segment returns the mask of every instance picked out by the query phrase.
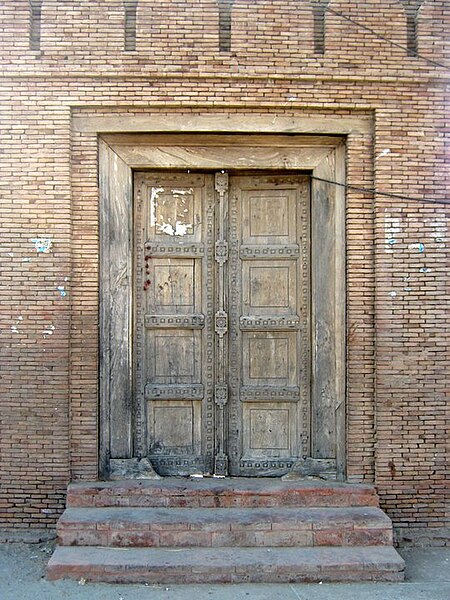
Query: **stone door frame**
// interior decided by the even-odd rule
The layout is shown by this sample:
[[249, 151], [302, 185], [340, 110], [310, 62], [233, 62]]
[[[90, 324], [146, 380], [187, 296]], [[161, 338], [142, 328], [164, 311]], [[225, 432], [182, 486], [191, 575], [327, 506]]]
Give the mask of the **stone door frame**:
[[345, 300], [345, 188], [324, 182], [320, 179], [345, 183], [345, 135], [359, 128], [366, 134], [368, 122], [364, 119], [319, 120], [289, 117], [277, 118], [246, 115], [208, 116], [178, 115], [171, 117], [130, 117], [125, 120], [112, 117], [79, 117], [75, 125], [79, 131], [95, 130], [99, 138], [100, 236], [100, 474], [108, 476], [110, 457], [130, 458], [134, 457], [132, 391], [133, 383], [131, 350], [132, 304], [130, 283], [132, 279], [132, 233], [133, 171], [149, 169], [210, 169], [298, 171], [311, 174], [312, 242], [312, 408], [311, 455], [313, 459], [329, 459], [334, 447], [336, 452], [336, 472], [338, 479], [344, 479], [346, 471], [346, 421]]

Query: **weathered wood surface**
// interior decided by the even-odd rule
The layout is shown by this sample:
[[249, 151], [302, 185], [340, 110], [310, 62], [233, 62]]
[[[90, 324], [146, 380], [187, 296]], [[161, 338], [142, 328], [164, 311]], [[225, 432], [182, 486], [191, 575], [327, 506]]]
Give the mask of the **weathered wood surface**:
[[188, 150], [203, 146], [230, 147], [280, 148], [306, 148], [311, 147], [329, 149], [339, 146], [339, 139], [334, 136], [314, 136], [304, 135], [300, 136], [282, 135], [254, 135], [224, 134], [220, 135], [212, 133], [183, 134], [169, 133], [164, 134], [158, 133], [151, 134], [143, 133], [138, 135], [127, 133], [113, 133], [102, 136], [105, 142], [111, 146], [130, 147], [142, 146], [149, 147], [164, 147], [170, 146], [183, 147]]
[[155, 471], [150, 461], [146, 458], [130, 458], [126, 459], [110, 459], [109, 480], [116, 480], [120, 481], [124, 479], [139, 479], [152, 480], [161, 478]]
[[100, 295], [101, 299], [100, 312], [100, 384], [102, 436], [100, 452], [102, 469], [107, 468], [108, 457], [119, 458], [129, 458], [133, 456], [132, 437], [132, 394], [131, 337], [131, 311], [129, 296], [132, 277], [132, 220], [131, 203], [132, 175], [129, 167], [101, 140], [99, 149], [100, 171], [100, 256], [101, 266]]
[[[315, 244], [312, 259], [312, 270], [313, 342], [312, 346], [313, 358], [313, 387], [312, 410], [313, 423], [312, 456], [316, 458], [334, 458], [336, 450], [335, 443], [335, 407], [336, 403], [335, 374], [336, 367], [334, 352], [334, 315], [335, 283], [334, 277], [335, 245], [334, 233], [335, 229], [334, 198], [334, 186], [320, 181], [313, 181], [315, 202], [313, 208], [312, 238], [321, 242]], [[330, 155], [316, 171], [316, 176], [329, 180], [334, 172], [334, 156]]]
[[[179, 216], [179, 201], [172, 203], [170, 217], [160, 222], [161, 227], [170, 224], [172, 232], [147, 241], [158, 272], [149, 280], [174, 281], [158, 290], [159, 310], [145, 309], [135, 333], [155, 340], [155, 331], [164, 331], [164, 339], [153, 342], [153, 351], [163, 345], [160, 375], [149, 370], [150, 376], [157, 379], [165, 369], [171, 373], [166, 382], [141, 383], [141, 399], [135, 390], [133, 402], [145, 406], [150, 397], [155, 399], [156, 421], [145, 408], [132, 415], [129, 391], [131, 379], [130, 354], [120, 350], [122, 341], [130, 338], [131, 291], [130, 263], [120, 269], [121, 257], [131, 258], [131, 196], [132, 184], [130, 164], [100, 141], [100, 183], [102, 211], [101, 297], [101, 344], [101, 469], [104, 474], [111, 452], [119, 459], [146, 455], [150, 446], [147, 428], [171, 422], [166, 439], [180, 451], [181, 462], [177, 463], [169, 454], [160, 454], [161, 472], [188, 474], [202, 469], [211, 473], [215, 448], [214, 423], [206, 415], [214, 413], [214, 392], [215, 372], [206, 372], [206, 383], [199, 397], [196, 366], [187, 373], [187, 365], [201, 364], [202, 372], [215, 356], [203, 342], [205, 334], [214, 340], [215, 283], [214, 268], [214, 201], [200, 218], [208, 229], [210, 251]], [[338, 477], [343, 477], [345, 470], [345, 207], [343, 190], [314, 180], [312, 184], [312, 282], [313, 382], [311, 388], [311, 403], [305, 403], [301, 419], [307, 432], [305, 437], [299, 426], [293, 434], [291, 414], [296, 397], [307, 397], [299, 384], [280, 386], [273, 400], [274, 387], [271, 382], [257, 382], [257, 386], [244, 384], [244, 376], [250, 380], [259, 375], [271, 375], [270, 370], [262, 370], [261, 364], [274, 364], [272, 375], [291, 373], [290, 347], [294, 338], [303, 336], [301, 321], [309, 312], [293, 311], [292, 285], [281, 304], [286, 281], [296, 280], [294, 287], [301, 289], [303, 251], [299, 240], [283, 243], [271, 236], [257, 235], [253, 243], [242, 243], [244, 229], [234, 234], [231, 225], [228, 238], [230, 252], [243, 267], [227, 273], [230, 301], [237, 290], [242, 289], [249, 306], [256, 306], [261, 315], [237, 310], [229, 318], [230, 340], [240, 336], [246, 337], [247, 352], [260, 355], [260, 361], [248, 360], [230, 351], [229, 384], [236, 375], [242, 392], [241, 404], [264, 410], [275, 403], [282, 410], [271, 423], [255, 412], [252, 425], [230, 411], [223, 424], [228, 450], [238, 447], [234, 441], [246, 439], [250, 448], [252, 435], [268, 445], [267, 431], [277, 425], [274, 440], [278, 447], [281, 437], [292, 439], [301, 431], [303, 449], [297, 456], [311, 455], [317, 459], [336, 460]], [[321, 146], [317, 143], [310, 146], [315, 154], [314, 176], [344, 181], [344, 145]], [[271, 226], [284, 227], [283, 211], [271, 212], [267, 201], [266, 210], [252, 215], [248, 208], [233, 217], [246, 228], [244, 221], [254, 219], [254, 232]], [[286, 452], [286, 459], [261, 456], [267, 464], [265, 475], [278, 475], [292, 467], [294, 457]], [[216, 147], [217, 140], [209, 139], [201, 149], [190, 147], [191, 164], [200, 164], [210, 150], [219, 147], [226, 153], [231, 149], [226, 144]], [[278, 154], [295, 149], [288, 138], [278, 146], [261, 145], [261, 161], [265, 152]], [[147, 250], [142, 246], [142, 258], [136, 257], [136, 269], [143, 269], [139, 286], [133, 294], [136, 298], [147, 281], [144, 260]], [[192, 298], [198, 286], [210, 301], [200, 310]], [[255, 475], [254, 458], [241, 464], [240, 475]], [[242, 146], [253, 152], [255, 137], [242, 136]], [[179, 402], [183, 397], [191, 404], [188, 421]], [[297, 375], [306, 371], [298, 368], [298, 358], [307, 345], [297, 348]], [[179, 332], [180, 343], [174, 344], [169, 339], [174, 331]], [[181, 315], [184, 323], [166, 320], [167, 327], [161, 325], [164, 320]], [[283, 265], [290, 262], [301, 264], [299, 272]], [[270, 341], [259, 339], [265, 328], [270, 332]], [[172, 147], [161, 139], [159, 149], [165, 152]], [[185, 237], [180, 254], [179, 234], [182, 229]], [[207, 179], [214, 197], [212, 176], [199, 175]], [[312, 427], [306, 426], [311, 409], [313, 418]], [[180, 443], [180, 430], [187, 440], [188, 444]], [[112, 305], [114, 294], [120, 305], [117, 309]], [[190, 458], [186, 452], [188, 447], [196, 449]], [[176, 173], [165, 172], [164, 177], [176, 177]], [[120, 284], [128, 281], [126, 294]], [[298, 162], [305, 169], [304, 155]], [[273, 274], [266, 274], [269, 261]], [[166, 388], [173, 386], [173, 399]], [[122, 139], [120, 148], [130, 145]], [[234, 168], [241, 167], [234, 156]], [[279, 255], [267, 259], [273, 250]], [[186, 422], [199, 424], [186, 428]], [[110, 339], [118, 339], [118, 345], [112, 344]], [[268, 298], [274, 306], [264, 305]], [[110, 209], [110, 202], [120, 204]], [[190, 280], [187, 287], [179, 283]], [[224, 398], [221, 388], [217, 397]], [[282, 313], [287, 306], [290, 315]], [[293, 218], [288, 209], [288, 222]]]
[[282, 477], [283, 481], [298, 480], [306, 478], [314, 478], [332, 480], [336, 479], [336, 461], [333, 459], [318, 459], [307, 457], [309, 458], [303, 458], [296, 460], [289, 473]]
[[[195, 162], [199, 168], [208, 169], [232, 169], [237, 167], [241, 169], [312, 169], [324, 155], [325, 151], [323, 147], [316, 146], [297, 148], [281, 147], [283, 148], [245, 147], [244, 153], [242, 147], [214, 146], [200, 146], [195, 146]], [[183, 146], [130, 146], [120, 146], [118, 153], [133, 169], [143, 169], [150, 163], [156, 168], [191, 168], [193, 163], [193, 155], [194, 149]]]
[[[136, 306], [135, 362], [141, 387], [136, 393], [141, 402], [143, 448], [159, 472], [166, 474], [182, 474], [208, 470], [212, 462], [206, 439], [215, 437], [216, 469], [226, 475], [226, 453], [233, 459], [233, 475], [284, 474], [295, 460], [309, 451], [310, 404], [309, 275], [310, 236], [309, 231], [309, 179], [305, 176], [253, 176], [233, 178], [231, 209], [225, 206], [229, 193], [216, 182], [216, 198], [211, 198], [211, 175], [142, 174], [136, 180], [138, 230], [144, 231], [136, 256], [135, 300]], [[215, 403], [215, 425], [207, 415], [213, 390]], [[207, 341], [213, 319], [215, 323], [215, 343], [211, 349]], [[193, 243], [203, 247], [196, 257], [190, 256]], [[213, 269], [210, 256], [215, 245], [217, 266]], [[241, 254], [241, 247], [253, 247], [251, 255]], [[147, 248], [167, 248], [153, 256]], [[217, 216], [207, 214], [214, 202]], [[225, 245], [229, 245], [230, 265], [226, 259]], [[180, 257], [173, 251], [172, 246], [181, 247]], [[234, 396], [228, 406], [228, 387]], [[226, 226], [229, 211], [230, 230]], [[208, 238], [207, 227], [213, 225]]]
[[[309, 222], [309, 180], [306, 176], [268, 175], [262, 176], [242, 176], [233, 178], [231, 186], [230, 227], [230, 283], [232, 287], [230, 307], [231, 334], [230, 339], [230, 427], [229, 448], [232, 475], [280, 475], [287, 472], [293, 461], [309, 451], [309, 380], [310, 372], [309, 349], [309, 263], [310, 245]], [[239, 251], [243, 247], [253, 249], [251, 254]], [[286, 248], [297, 248], [298, 252], [287, 253]], [[297, 323], [294, 327], [289, 322]]]
[[244, 168], [313, 169], [337, 144], [337, 138], [328, 136], [305, 136], [297, 137], [278, 135], [267, 136], [259, 135], [230, 135], [198, 134], [194, 136], [182, 134], [142, 134], [138, 136], [124, 133], [104, 135], [105, 141], [112, 146], [125, 162], [136, 169], [145, 168], [150, 164], [155, 168], [208, 168], [220, 170], [231, 168]]
[[211, 360], [212, 320], [213, 300], [212, 296], [213, 214], [212, 207], [214, 200], [211, 176], [168, 173], [136, 175], [136, 214], [135, 285], [134, 289], [135, 319], [134, 351], [136, 372], [137, 436], [141, 441], [141, 452], [150, 458], [158, 472], [165, 475], [186, 475], [210, 470], [213, 456], [213, 442], [207, 443], [206, 438], [214, 438], [213, 422], [207, 425], [206, 416], [211, 409], [213, 382]]
[[[345, 445], [345, 354], [344, 350], [345, 304], [345, 196], [339, 187], [321, 181], [313, 180], [313, 190], [312, 237], [313, 242], [312, 265], [312, 329], [313, 333], [312, 348], [313, 379], [312, 394], [312, 457], [319, 459], [335, 459], [339, 453], [339, 474], [343, 476]], [[343, 180], [342, 170], [337, 171], [342, 160], [336, 161], [336, 153], [331, 153], [315, 170], [314, 175], [321, 178], [334, 181], [337, 175]]]
[[[335, 379], [336, 393], [336, 471], [338, 480], [344, 480], [346, 473], [346, 430], [347, 422], [346, 417], [347, 413], [346, 392], [346, 308], [347, 304], [346, 291], [346, 193], [343, 187], [335, 186], [334, 192], [335, 196], [335, 231], [336, 247], [334, 276], [335, 280], [335, 318], [334, 323], [335, 341], [336, 381]], [[342, 142], [335, 150], [335, 180], [341, 183], [345, 183], [345, 146]]]
[[305, 117], [301, 116], [289, 117], [277, 115], [258, 115], [245, 113], [227, 114], [174, 114], [166, 116], [160, 114], [148, 115], [107, 115], [87, 116], [79, 112], [73, 115], [73, 127], [75, 131], [100, 133], [123, 132], [197, 132], [237, 133], [296, 134], [346, 135], [353, 132], [362, 133], [371, 133], [373, 120], [372, 116], [361, 115], [348, 117]]

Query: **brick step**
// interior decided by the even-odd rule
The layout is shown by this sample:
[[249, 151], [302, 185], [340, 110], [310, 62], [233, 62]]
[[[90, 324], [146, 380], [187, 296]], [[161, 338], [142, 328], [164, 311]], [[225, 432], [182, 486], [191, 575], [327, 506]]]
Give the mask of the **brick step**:
[[390, 519], [378, 507], [306, 508], [272, 508], [268, 507], [252, 508], [133, 508], [105, 507], [101, 508], [67, 508], [58, 523], [58, 543], [62, 545], [111, 546], [179, 547], [282, 546], [345, 546], [392, 545], [392, 527]]
[[219, 479], [210, 478], [196, 479], [166, 478], [159, 480], [137, 480], [106, 482], [87, 482], [70, 484], [68, 490], [67, 507], [118, 507], [122, 506], [137, 507], [185, 507], [198, 508], [261, 507], [290, 506], [305, 507], [378, 506], [378, 497], [373, 486], [364, 484], [349, 484], [337, 482], [307, 481], [282, 481], [278, 479], [235, 478]]
[[392, 547], [386, 546], [343, 548], [330, 547], [312, 548], [200, 548], [184, 549], [170, 548], [130, 548], [58, 547], [48, 564], [47, 577], [52, 580], [63, 578], [84, 579], [89, 582], [136, 583], [162, 584], [167, 583], [240, 583], [244, 582], [273, 583], [278, 582], [389, 581], [402, 581], [404, 576], [404, 561]]

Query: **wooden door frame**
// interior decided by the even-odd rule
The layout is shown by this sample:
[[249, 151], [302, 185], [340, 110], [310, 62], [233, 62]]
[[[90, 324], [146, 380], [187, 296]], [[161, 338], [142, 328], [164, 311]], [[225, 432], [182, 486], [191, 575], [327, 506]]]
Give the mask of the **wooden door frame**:
[[[308, 172], [312, 175], [311, 188], [312, 253], [311, 260], [312, 282], [312, 362], [311, 457], [319, 459], [330, 458], [331, 448], [335, 445], [337, 478], [344, 479], [346, 468], [346, 445], [345, 274], [345, 189], [321, 180], [345, 182], [345, 135], [350, 133], [349, 122], [334, 120], [330, 127], [332, 135], [304, 135], [305, 119], [282, 118], [277, 121], [271, 116], [255, 120], [249, 115], [232, 115], [220, 120], [201, 117], [176, 115], [172, 120], [147, 119], [145, 133], [113, 133], [124, 130], [123, 121], [99, 123], [99, 117], [86, 126], [86, 120], [80, 126], [95, 128], [99, 136], [100, 239], [100, 452], [99, 468], [101, 476], [108, 477], [110, 457], [129, 459], [135, 457], [133, 434], [132, 396], [133, 382], [131, 349], [132, 323], [131, 283], [132, 279], [132, 240], [133, 171], [149, 169], [183, 169], [284, 170]], [[367, 124], [362, 118], [356, 125], [366, 132]]]

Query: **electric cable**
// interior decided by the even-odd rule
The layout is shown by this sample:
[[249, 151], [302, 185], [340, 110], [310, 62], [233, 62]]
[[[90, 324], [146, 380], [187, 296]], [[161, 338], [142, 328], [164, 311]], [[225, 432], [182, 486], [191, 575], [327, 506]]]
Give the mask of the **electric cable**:
[[[382, 40], [407, 52], [409, 52], [408, 48], [380, 34], [368, 26], [344, 14], [327, 7], [325, 11], [331, 13], [348, 21], [355, 25], [368, 31], [378, 38]], [[423, 60], [435, 66], [443, 68], [449, 71], [449, 67], [443, 64], [428, 58], [420, 54], [416, 51], [410, 51], [414, 53], [414, 56]]]
[[311, 176], [312, 179], [326, 183], [353, 190], [361, 192], [366, 194], [377, 195], [398, 199], [401, 199], [409, 201], [421, 202], [435, 204], [439, 204], [450, 205], [450, 200], [442, 199], [444, 200], [439, 200], [424, 198], [413, 197], [404, 195], [381, 191], [376, 189], [366, 188], [338, 182], [314, 176]]

